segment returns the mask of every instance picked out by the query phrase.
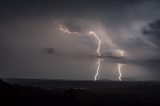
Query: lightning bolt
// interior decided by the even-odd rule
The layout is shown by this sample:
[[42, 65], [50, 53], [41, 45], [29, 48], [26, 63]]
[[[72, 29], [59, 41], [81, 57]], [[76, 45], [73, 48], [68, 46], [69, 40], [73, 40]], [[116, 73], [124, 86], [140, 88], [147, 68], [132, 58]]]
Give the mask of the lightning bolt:
[[[123, 65], [124, 64], [118, 63], [117, 66], [119, 75], [118, 79], [120, 80], [118, 81], [122, 81], [122, 74], [121, 69]], [[123, 52], [121, 49], [120, 54], [121, 57], [124, 56], [124, 50]]]
[[63, 32], [66, 33], [71, 34], [71, 33], [68, 28], [67, 28], [62, 25], [61, 24], [59, 29]]
[[[99, 38], [95, 32], [91, 31], [89, 33], [91, 36], [92, 37], [95, 39], [96, 39], [98, 47], [97, 45], [97, 47], [96, 54], [97, 52], [98, 56], [102, 56], [101, 55], [100, 51], [102, 42]], [[102, 59], [98, 58], [96, 64], [97, 62], [97, 67], [95, 76], [94, 77], [95, 82], [96, 81], [99, 75], [99, 72], [101, 64], [101, 60]]]
[[78, 34], [79, 36], [79, 33], [77, 32], [73, 32], [68, 29], [68, 28], [63, 25], [60, 25], [59, 28], [59, 30], [65, 33], [70, 34]]
[[117, 65], [119, 74], [119, 78], [118, 76], [119, 81], [122, 81], [122, 77], [121, 68], [123, 65], [119, 63]]
[[[96, 52], [98, 56], [102, 56], [101, 55], [100, 51], [102, 42], [94, 31], [89, 31], [89, 35], [97, 41], [97, 47]], [[102, 59], [98, 58], [96, 64], [97, 64], [96, 73], [94, 77], [95, 82], [96, 81], [99, 75], [99, 71], [101, 66], [101, 60]], [[72, 32], [66, 27], [62, 25], [60, 25], [59, 28], [59, 30], [65, 33], [70, 34], [80, 34], [77, 32]]]
[[99, 74], [99, 72], [101, 64], [101, 59], [98, 58], [97, 61], [97, 67], [95, 77], [94, 76], [95, 81], [96, 81]]

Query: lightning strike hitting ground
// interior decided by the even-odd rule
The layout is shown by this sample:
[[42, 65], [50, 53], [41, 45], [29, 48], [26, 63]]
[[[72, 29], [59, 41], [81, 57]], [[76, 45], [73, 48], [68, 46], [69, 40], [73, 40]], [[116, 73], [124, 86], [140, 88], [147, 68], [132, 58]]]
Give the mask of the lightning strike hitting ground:
[[[96, 40], [97, 42], [97, 47], [96, 54], [97, 52], [98, 56], [101, 56], [100, 50], [101, 48], [101, 44], [102, 42], [99, 38], [95, 32], [91, 31], [89, 31], [90, 36]], [[102, 59], [98, 58], [96, 64], [97, 62], [97, 67], [95, 76], [94, 77], [95, 82], [96, 81], [99, 75], [99, 72], [101, 64], [101, 60]], [[80, 34], [77, 32], [71, 32], [69, 29], [62, 25], [60, 25], [59, 30], [60, 30], [65, 33], [70, 34]]]
[[[122, 81], [122, 77], [121, 68], [123, 65], [124, 64], [118, 63], [117, 66], [119, 75], [118, 79], [120, 80], [118, 81]], [[120, 56], [124, 56], [124, 51], [120, 50], [119, 53], [120, 51]]]
[[[101, 44], [102, 42], [99, 38], [95, 32], [91, 31], [89, 33], [91, 36], [92, 37], [97, 40], [97, 44], [98, 46], [96, 51], [98, 55], [99, 56], [101, 56], [100, 50], [101, 48]], [[95, 77], [94, 76], [95, 81], [96, 81], [99, 74], [99, 72], [101, 64], [101, 59], [99, 58], [97, 60], [97, 67]]]
[[121, 70], [122, 64], [118, 63], [117, 66], [118, 67], [119, 77], [118, 76], [119, 81], [122, 81], [122, 75]]
[[97, 63], [97, 67], [95, 77], [94, 76], [95, 81], [96, 81], [99, 74], [99, 72], [101, 64], [101, 60], [102, 59], [98, 58]]

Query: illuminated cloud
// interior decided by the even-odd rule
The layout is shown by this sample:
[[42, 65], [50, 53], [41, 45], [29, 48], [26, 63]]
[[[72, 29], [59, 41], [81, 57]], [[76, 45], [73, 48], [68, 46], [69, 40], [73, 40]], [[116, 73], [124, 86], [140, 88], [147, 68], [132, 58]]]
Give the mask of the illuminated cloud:
[[[0, 70], [0, 77], [9, 77], [38, 78], [67, 79], [94, 80], [95, 72], [94, 74], [95, 66], [95, 61], [101, 70], [98, 79], [103, 79], [118, 80], [117, 64], [126, 64], [123, 68], [123, 73], [124, 74], [119, 74], [119, 80], [123, 75], [122, 79], [133, 77], [133, 80], [139, 80], [146, 79], [144, 80], [156, 79], [160, 80], [159, 64], [160, 56], [159, 50], [160, 46], [159, 39], [159, 24], [160, 16], [159, 12], [160, 8], [160, 2], [157, 0], [118, 0], [113, 0], [101, 1], [97, 0], [87, 1], [83, 0], [73, 1], [75, 0], [68, 1], [64, 0], [60, 1], [34, 1], [26, 0], [24, 1], [18, 1], [10, 2], [4, 1], [1, 3], [0, 16], [1, 16], [0, 23], [0, 46], [1, 50], [0, 55]], [[118, 65], [119, 70], [123, 65]], [[98, 37], [94, 36], [98, 34]], [[103, 62], [99, 61], [103, 59]]]

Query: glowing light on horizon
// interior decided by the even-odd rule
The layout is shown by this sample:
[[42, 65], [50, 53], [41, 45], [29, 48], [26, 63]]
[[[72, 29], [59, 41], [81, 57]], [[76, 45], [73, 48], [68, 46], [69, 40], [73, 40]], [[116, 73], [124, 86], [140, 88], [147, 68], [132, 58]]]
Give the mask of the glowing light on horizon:
[[[96, 52], [98, 55], [98, 56], [102, 56], [101, 55], [100, 51], [102, 42], [99, 38], [95, 32], [91, 31], [89, 33], [91, 37], [93, 37], [97, 42], [97, 47], [98, 45]], [[95, 82], [96, 81], [99, 75], [99, 72], [101, 64], [101, 59], [99, 57], [97, 60], [97, 67], [95, 76], [94, 77]]]

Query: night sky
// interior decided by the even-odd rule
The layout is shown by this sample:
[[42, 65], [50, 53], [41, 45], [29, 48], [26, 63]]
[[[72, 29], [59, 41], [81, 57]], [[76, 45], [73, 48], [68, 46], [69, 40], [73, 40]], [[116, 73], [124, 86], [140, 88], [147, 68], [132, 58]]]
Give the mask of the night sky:
[[[32, 78], [55, 79], [95, 80], [94, 79], [97, 67], [97, 61], [100, 60], [100, 70], [97, 79], [100, 80], [104, 79], [107, 80], [119, 80], [120, 74], [118, 68], [121, 64], [121, 77], [122, 81], [131, 81], [154, 80], [160, 80], [160, 0], [50, 0], [52, 1], [44, 0], [2, 0], [0, 3], [0, 78]], [[100, 55], [97, 53], [98, 45], [98, 40], [93, 37], [95, 33], [101, 42], [99, 51]]]

